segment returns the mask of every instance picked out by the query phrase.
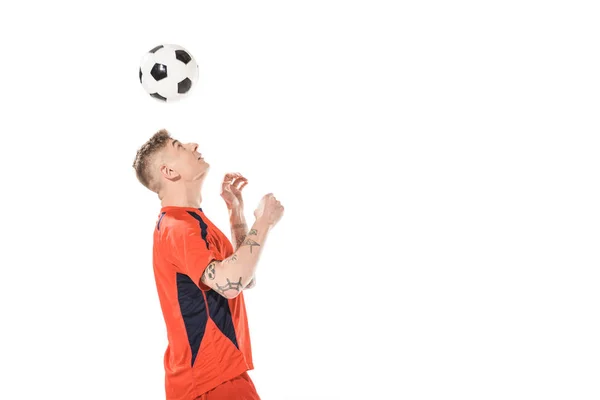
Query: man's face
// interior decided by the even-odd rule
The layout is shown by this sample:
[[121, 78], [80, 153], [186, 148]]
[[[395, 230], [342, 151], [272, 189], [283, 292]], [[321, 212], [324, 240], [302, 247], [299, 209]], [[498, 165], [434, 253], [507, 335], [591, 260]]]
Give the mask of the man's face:
[[210, 166], [197, 151], [198, 145], [195, 143], [188, 143], [184, 144], [175, 139], [170, 139], [165, 150], [165, 155], [161, 169], [162, 175], [169, 174], [166, 178], [175, 179], [180, 179], [184, 181], [195, 181], [203, 178], [208, 171]]

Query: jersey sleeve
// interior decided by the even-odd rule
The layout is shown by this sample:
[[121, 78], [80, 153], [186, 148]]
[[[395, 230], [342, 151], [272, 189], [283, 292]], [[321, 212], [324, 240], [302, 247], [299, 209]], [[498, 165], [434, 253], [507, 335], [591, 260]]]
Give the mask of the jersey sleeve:
[[169, 237], [169, 244], [174, 254], [177, 264], [177, 269], [182, 273], [186, 275], [203, 290], [210, 290], [210, 288], [201, 282], [201, 278], [205, 270], [209, 263], [217, 258], [215, 254], [211, 249], [207, 241], [202, 237], [201, 232], [196, 221], [192, 223], [185, 221], [179, 221], [176, 225], [172, 227]]

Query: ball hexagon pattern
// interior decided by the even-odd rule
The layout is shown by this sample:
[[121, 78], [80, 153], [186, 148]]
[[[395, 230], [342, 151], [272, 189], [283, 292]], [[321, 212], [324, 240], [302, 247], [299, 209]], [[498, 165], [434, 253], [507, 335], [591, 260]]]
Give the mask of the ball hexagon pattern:
[[199, 75], [198, 66], [194, 58], [189, 51], [181, 46], [174, 44], [161, 44], [148, 51], [142, 58], [139, 68], [139, 79], [142, 86], [147, 93], [152, 97], [162, 102], [171, 102], [179, 100], [189, 95], [197, 84]]

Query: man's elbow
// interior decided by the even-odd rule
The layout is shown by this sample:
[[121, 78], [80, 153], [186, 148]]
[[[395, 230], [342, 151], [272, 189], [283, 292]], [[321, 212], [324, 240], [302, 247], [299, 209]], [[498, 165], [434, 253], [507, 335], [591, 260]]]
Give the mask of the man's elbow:
[[233, 283], [229, 280], [228, 280], [226, 285], [222, 286], [218, 284], [215, 284], [212, 289], [218, 293], [223, 297], [229, 300], [234, 299], [243, 291], [244, 287], [240, 281]]
[[251, 289], [255, 287], [256, 285], [256, 283], [255, 278], [252, 278], [250, 282], [249, 282], [245, 288], [246, 289]]
[[225, 288], [217, 285], [218, 292], [224, 297], [230, 300], [238, 297], [243, 290], [250, 289], [255, 286], [255, 282], [253, 278], [244, 286], [241, 278], [238, 282], [234, 283], [228, 282], [229, 287]]

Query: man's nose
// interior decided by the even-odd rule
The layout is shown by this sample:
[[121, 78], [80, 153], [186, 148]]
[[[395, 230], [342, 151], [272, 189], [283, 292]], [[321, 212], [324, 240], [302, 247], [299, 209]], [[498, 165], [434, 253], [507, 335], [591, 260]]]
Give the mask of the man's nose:
[[196, 151], [198, 147], [198, 144], [196, 143], [189, 143], [188, 146], [192, 151]]

